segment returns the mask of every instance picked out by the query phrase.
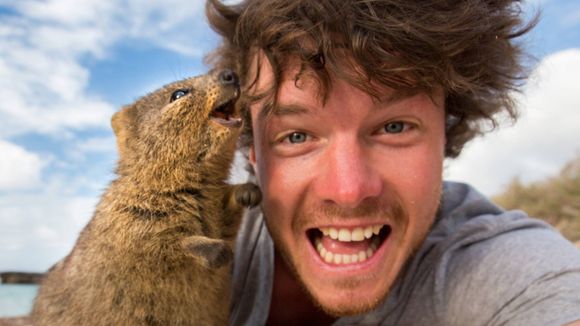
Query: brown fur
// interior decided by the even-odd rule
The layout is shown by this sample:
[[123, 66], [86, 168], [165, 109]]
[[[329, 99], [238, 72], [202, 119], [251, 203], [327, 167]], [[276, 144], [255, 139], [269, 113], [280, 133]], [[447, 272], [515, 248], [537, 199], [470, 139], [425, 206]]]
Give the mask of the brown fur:
[[[237, 83], [223, 83], [216, 72], [174, 83], [146, 96], [115, 114], [111, 122], [117, 138], [120, 156], [117, 171], [118, 176], [104, 193], [92, 219], [84, 229], [71, 253], [51, 269], [42, 284], [32, 312], [35, 325], [222, 325], [227, 323], [229, 306], [229, 280], [232, 242], [237, 230], [243, 207], [256, 205], [261, 198], [256, 186], [249, 184], [231, 186], [226, 184], [240, 126], [228, 127], [210, 120], [210, 112], [225, 101], [238, 99], [239, 90]], [[187, 95], [170, 102], [173, 93], [180, 89], [190, 90]]]

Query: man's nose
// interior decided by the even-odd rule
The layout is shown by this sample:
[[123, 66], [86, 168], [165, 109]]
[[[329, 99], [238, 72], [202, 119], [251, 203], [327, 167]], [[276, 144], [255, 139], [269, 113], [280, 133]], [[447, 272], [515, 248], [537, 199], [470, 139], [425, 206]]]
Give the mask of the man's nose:
[[366, 199], [379, 196], [382, 190], [382, 182], [379, 172], [372, 167], [378, 165], [371, 161], [370, 150], [363, 145], [360, 140], [354, 139], [342, 139], [334, 142], [326, 148], [322, 160], [315, 188], [318, 194], [319, 198], [326, 202], [330, 202], [344, 208], [356, 208]]

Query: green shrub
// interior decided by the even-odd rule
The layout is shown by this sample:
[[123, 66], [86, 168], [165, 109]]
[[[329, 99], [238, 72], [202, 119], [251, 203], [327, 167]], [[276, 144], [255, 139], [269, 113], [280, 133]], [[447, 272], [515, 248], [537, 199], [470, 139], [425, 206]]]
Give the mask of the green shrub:
[[497, 204], [507, 209], [520, 209], [526, 211], [530, 216], [543, 219], [555, 226], [567, 238], [578, 245], [580, 245], [580, 156], [566, 165], [557, 176], [549, 178], [545, 180], [524, 185], [518, 178], [514, 178], [503, 193], [496, 196], [493, 199]]

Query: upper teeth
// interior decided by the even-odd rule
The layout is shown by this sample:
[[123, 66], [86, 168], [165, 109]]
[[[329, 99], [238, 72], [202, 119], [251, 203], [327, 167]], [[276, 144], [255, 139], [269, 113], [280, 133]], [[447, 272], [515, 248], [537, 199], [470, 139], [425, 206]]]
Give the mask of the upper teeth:
[[370, 239], [374, 235], [378, 235], [383, 226], [379, 224], [365, 227], [357, 227], [351, 230], [344, 228], [325, 227], [320, 229], [324, 236], [328, 236], [333, 239], [344, 242], [359, 241], [366, 239]]

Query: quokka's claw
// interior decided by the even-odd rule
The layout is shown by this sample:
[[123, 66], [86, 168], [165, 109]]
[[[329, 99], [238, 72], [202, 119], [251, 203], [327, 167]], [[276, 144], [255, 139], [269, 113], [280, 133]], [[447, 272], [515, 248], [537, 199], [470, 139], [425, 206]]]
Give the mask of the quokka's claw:
[[235, 197], [236, 201], [241, 205], [247, 207], [252, 207], [256, 206], [261, 202], [262, 196], [260, 188], [256, 185], [252, 183], [245, 183], [236, 188]]

